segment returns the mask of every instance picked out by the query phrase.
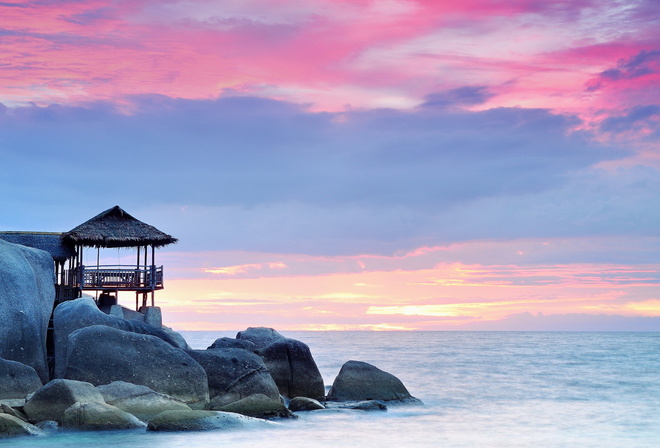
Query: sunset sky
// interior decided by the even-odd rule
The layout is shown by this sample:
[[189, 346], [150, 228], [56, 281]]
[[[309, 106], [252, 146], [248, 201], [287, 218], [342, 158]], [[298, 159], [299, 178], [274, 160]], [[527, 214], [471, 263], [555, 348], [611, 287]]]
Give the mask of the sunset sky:
[[[0, 230], [66, 231], [114, 205], [180, 239], [178, 244], [159, 250], [156, 261], [165, 265], [165, 290], [155, 294], [167, 324], [178, 330], [238, 330], [259, 325], [288, 330], [660, 330], [660, 3], [656, 0], [370, 0], [180, 0], [8, 1], [0, 5]], [[107, 250], [103, 255], [113, 264], [131, 252]], [[132, 296], [119, 300], [132, 307]]]

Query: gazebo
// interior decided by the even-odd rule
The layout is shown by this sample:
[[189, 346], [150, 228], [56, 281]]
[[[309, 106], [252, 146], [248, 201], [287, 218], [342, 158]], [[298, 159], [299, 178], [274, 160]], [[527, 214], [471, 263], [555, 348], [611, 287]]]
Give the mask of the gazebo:
[[[103, 212], [71, 230], [61, 235], [62, 243], [75, 249], [74, 254], [69, 265], [70, 269], [64, 272], [63, 285], [76, 295], [83, 291], [100, 291], [99, 304], [109, 305], [115, 303], [118, 291], [136, 291], [136, 309], [139, 309], [139, 298], [142, 294], [142, 307], [147, 307], [147, 296], [151, 293], [151, 306], [154, 306], [154, 292], [163, 288], [163, 267], [155, 264], [155, 249], [174, 243], [177, 239], [135, 218], [119, 207], [116, 206]], [[100, 252], [101, 248], [136, 248], [136, 263], [132, 265], [100, 265]], [[97, 248], [96, 264], [86, 264], [83, 259], [83, 250], [86, 247]]]

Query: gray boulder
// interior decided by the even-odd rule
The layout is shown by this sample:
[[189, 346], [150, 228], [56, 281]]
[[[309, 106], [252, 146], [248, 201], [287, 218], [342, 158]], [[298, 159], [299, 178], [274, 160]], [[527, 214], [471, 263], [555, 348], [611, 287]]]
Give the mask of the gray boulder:
[[209, 401], [207, 375], [203, 368], [185, 352], [154, 336], [129, 332], [101, 325], [78, 329], [69, 336], [68, 349], [64, 371], [65, 378], [89, 382], [95, 385], [109, 384], [115, 381], [123, 381], [148, 387], [157, 392], [171, 396], [184, 402], [194, 408], [204, 408]]
[[0, 439], [27, 435], [34, 436], [44, 434], [41, 430], [35, 426], [9, 414], [0, 414]]
[[307, 345], [296, 339], [280, 338], [257, 352], [263, 359], [281, 394], [286, 397], [292, 398], [300, 396], [321, 400], [325, 397], [325, 389], [323, 379]]
[[165, 330], [147, 324], [138, 320], [128, 320], [115, 316], [106, 314], [99, 310], [93, 299], [89, 297], [84, 297], [79, 299], [64, 302], [57, 306], [54, 312], [53, 318], [55, 353], [55, 362], [54, 377], [59, 378], [64, 377], [64, 367], [68, 350], [69, 335], [79, 329], [96, 325], [101, 325], [132, 333], [154, 336], [177, 348], [177, 343]]
[[406, 402], [411, 404], [416, 403], [422, 403], [417, 399], [412, 397], [401, 381], [393, 375], [383, 371], [368, 363], [356, 361], [348, 361], [342, 367], [331, 388], [327, 397], [327, 401], [362, 401], [373, 400]]
[[265, 347], [278, 340], [284, 339], [285, 337], [272, 328], [260, 327], [249, 327], [248, 329], [238, 332], [236, 338], [238, 340], [252, 342], [257, 350]]
[[245, 398], [256, 393], [264, 394], [274, 400], [279, 400], [279, 392], [276, 384], [263, 361], [258, 355], [243, 349], [230, 349], [206, 350], [192, 350], [188, 352], [205, 370], [208, 377], [209, 395], [217, 407]]
[[27, 395], [34, 392], [42, 386], [42, 382], [34, 368], [30, 366], [14, 361], [0, 359], [0, 400], [11, 399], [25, 399]]
[[62, 427], [68, 429], [95, 431], [104, 430], [119, 430], [145, 428], [146, 424], [134, 416], [120, 409], [105, 403], [75, 403], [65, 411], [62, 417]]
[[266, 419], [273, 418], [293, 418], [294, 416], [291, 411], [278, 400], [277, 401], [262, 394], [255, 394], [216, 409], [213, 406], [213, 401], [210, 409], [220, 411], [236, 413], [247, 416]]
[[216, 339], [208, 349], [238, 348], [247, 350], [252, 351], [256, 351], [256, 345], [252, 341], [246, 340], [236, 339], [225, 337]]
[[148, 431], [196, 431], [242, 429], [250, 429], [267, 428], [274, 424], [262, 420], [228, 412], [196, 410], [189, 411], [166, 411], [158, 415], [148, 423]]
[[121, 381], [116, 381], [107, 385], [98, 386], [97, 389], [103, 396], [105, 402], [131, 414], [143, 421], [148, 421], [162, 412], [169, 410], [190, 410], [191, 408], [181, 401], [166, 395], [158, 393], [145, 386], [137, 385]]
[[326, 409], [324, 408], [326, 407], [317, 400], [306, 397], [294, 397], [289, 403], [288, 409], [293, 412], [310, 411]]
[[46, 341], [47, 329], [55, 298], [53, 260], [48, 252], [10, 243], [0, 239], [0, 358], [19, 362], [32, 367], [36, 372], [43, 383], [49, 380], [46, 353]]
[[101, 395], [92, 384], [84, 382], [62, 379], [57, 379], [50, 382], [38, 390], [29, 398], [24, 407], [24, 411], [32, 422], [38, 422], [46, 420], [52, 420], [60, 422], [65, 411], [71, 406], [76, 403], [105, 403]]

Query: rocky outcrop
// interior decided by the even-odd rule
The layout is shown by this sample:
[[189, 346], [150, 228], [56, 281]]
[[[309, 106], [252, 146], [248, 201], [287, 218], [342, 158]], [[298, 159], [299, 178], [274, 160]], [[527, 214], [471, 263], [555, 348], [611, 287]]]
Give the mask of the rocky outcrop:
[[192, 410], [194, 411], [166, 411], [158, 415], [148, 423], [148, 430], [153, 431], [202, 431], [224, 429], [253, 429], [270, 427], [269, 422], [233, 413], [216, 411]]
[[300, 396], [316, 399], [323, 399], [325, 395], [324, 383], [319, 370], [311, 354], [309, 347], [300, 341], [283, 337], [274, 341], [257, 352], [262, 358], [279, 389], [280, 394], [286, 397], [292, 398]]
[[35, 370], [31, 367], [15, 361], [0, 359], [0, 400], [13, 399], [24, 399], [29, 394], [34, 392], [43, 385]]
[[138, 320], [129, 320], [106, 314], [99, 310], [93, 299], [88, 296], [71, 301], [63, 302], [55, 309], [53, 317], [55, 352], [55, 369], [54, 374], [56, 378], [64, 378], [64, 367], [68, 350], [69, 336], [77, 330], [96, 325], [102, 325], [131, 333], [154, 336], [177, 348], [179, 344], [164, 330], [147, 324]]
[[80, 329], [70, 334], [68, 342], [68, 352], [63, 372], [65, 378], [88, 382], [97, 385], [109, 384], [115, 381], [123, 381], [148, 387], [157, 392], [171, 396], [184, 402], [193, 408], [202, 409], [208, 404], [209, 399], [207, 375], [203, 368], [185, 352], [154, 336], [124, 331], [101, 325], [97, 325]]
[[327, 401], [358, 401], [375, 400], [414, 403], [422, 403], [417, 399], [412, 397], [401, 381], [392, 374], [385, 372], [370, 364], [358, 361], [349, 361], [344, 364], [335, 380], [327, 397]]
[[275, 400], [262, 394], [255, 394], [216, 409], [212, 405], [211, 409], [216, 410], [241, 414], [246, 416], [269, 419], [272, 418], [291, 418], [295, 416], [291, 411], [278, 400]]
[[32, 367], [44, 383], [49, 380], [46, 356], [46, 340], [47, 328], [55, 297], [52, 255], [44, 251], [6, 242], [0, 239], [0, 358], [19, 362]]
[[262, 359], [258, 355], [243, 349], [230, 348], [214, 350], [192, 350], [188, 352], [205, 370], [208, 377], [209, 395], [214, 406], [219, 407], [242, 399], [254, 394], [263, 394], [274, 400], [279, 400], [279, 393], [278, 388]]
[[50, 382], [38, 390], [29, 398], [24, 407], [24, 410], [31, 422], [38, 422], [48, 420], [56, 421], [61, 423], [65, 411], [75, 403], [105, 403], [101, 395], [92, 384], [84, 382], [62, 379], [57, 379]]
[[134, 416], [118, 408], [105, 403], [78, 403], [74, 404], [65, 411], [62, 417], [62, 427], [68, 429], [95, 431], [104, 430], [115, 430], [145, 428], [146, 424]]
[[190, 410], [191, 408], [181, 401], [166, 395], [156, 392], [145, 386], [137, 385], [121, 381], [117, 381], [106, 385], [98, 386], [97, 389], [102, 395], [106, 403], [114, 406], [135, 416], [141, 420], [147, 422], [162, 412], [170, 410]]
[[248, 341], [254, 344], [256, 351], [263, 348], [278, 340], [285, 339], [285, 337], [272, 328], [260, 327], [249, 327], [248, 329], [238, 332], [236, 338], [237, 340]]

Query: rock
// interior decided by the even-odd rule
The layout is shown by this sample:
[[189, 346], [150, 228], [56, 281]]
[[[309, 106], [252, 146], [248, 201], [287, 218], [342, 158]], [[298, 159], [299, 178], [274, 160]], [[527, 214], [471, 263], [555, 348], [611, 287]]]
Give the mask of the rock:
[[8, 438], [27, 435], [34, 436], [43, 434], [41, 430], [35, 426], [9, 414], [0, 414], [0, 438]]
[[95, 431], [104, 430], [119, 430], [145, 428], [146, 424], [133, 415], [118, 408], [105, 403], [75, 403], [64, 412], [62, 419], [62, 427], [68, 429]]
[[184, 402], [194, 408], [204, 408], [209, 401], [207, 375], [203, 368], [185, 352], [154, 336], [134, 333], [100, 325], [80, 329], [71, 334], [69, 338], [67, 361], [64, 370], [64, 376], [69, 379], [84, 381], [97, 385], [109, 384], [115, 381], [123, 381], [148, 387], [157, 392], [171, 396]]
[[239, 348], [251, 351], [256, 351], [256, 345], [252, 341], [236, 339], [224, 337], [215, 340], [212, 345], [207, 348], [210, 349], [238, 348]]
[[282, 338], [259, 350], [258, 354], [262, 357], [281, 394], [286, 397], [292, 398], [302, 396], [322, 400], [325, 395], [325, 389], [323, 379], [307, 345], [300, 341], [287, 338]]
[[155, 336], [173, 346], [178, 346], [169, 334], [162, 329], [154, 327], [138, 320], [128, 320], [106, 314], [99, 310], [94, 301], [89, 296], [78, 299], [64, 302], [57, 306], [54, 312], [53, 319], [55, 351], [55, 362], [54, 377], [63, 379], [68, 347], [69, 335], [79, 329], [96, 325], [102, 325], [124, 331], [139, 334]]
[[376, 400], [368, 400], [364, 401], [355, 401], [333, 402], [326, 402], [326, 409], [331, 410], [349, 410], [372, 411], [387, 411], [387, 406], [383, 402]]
[[261, 327], [249, 327], [248, 329], [237, 333], [236, 339], [239, 340], [248, 341], [252, 342], [257, 350], [265, 347], [278, 340], [284, 339], [284, 336], [279, 333], [275, 330], [271, 328]]
[[14, 361], [0, 359], [0, 400], [11, 399], [24, 399], [29, 394], [34, 392], [43, 385], [41, 380], [35, 369], [30, 366]]
[[216, 409], [213, 406], [213, 401], [210, 409], [241, 414], [247, 416], [261, 418], [290, 418], [294, 417], [290, 410], [279, 401], [275, 401], [269, 397], [262, 394], [255, 394]]
[[233, 413], [214, 411], [193, 410], [191, 411], [166, 411], [158, 415], [148, 423], [148, 431], [199, 431], [225, 429], [253, 429], [270, 427], [272, 423], [257, 419]]
[[56, 421], [51, 420], [47, 420], [45, 421], [37, 422], [35, 425], [36, 427], [45, 433], [48, 432], [53, 432], [58, 430], [60, 426]]
[[422, 403], [417, 399], [412, 397], [401, 381], [393, 375], [383, 371], [368, 363], [356, 361], [348, 361], [342, 367], [332, 386], [327, 398], [328, 401], [362, 401], [367, 400], [396, 401], [410, 403]]
[[290, 402], [288, 408], [293, 412], [321, 410], [326, 408], [319, 401], [306, 397], [294, 397]]
[[160, 413], [169, 410], [190, 410], [191, 408], [181, 401], [163, 394], [158, 393], [145, 386], [137, 385], [120, 381], [116, 381], [107, 385], [98, 386], [97, 389], [103, 396], [105, 402], [131, 414], [143, 421], [148, 421]]
[[28, 423], [28, 419], [26, 415], [21, 411], [5, 404], [0, 404], [0, 408], [2, 411], [2, 413], [14, 416]]
[[192, 350], [188, 352], [204, 369], [207, 373], [210, 398], [217, 408], [257, 393], [263, 394], [274, 400], [279, 400], [279, 392], [276, 384], [263, 361], [258, 355], [243, 349], [233, 349], [229, 348], [214, 350]]
[[92, 384], [84, 382], [64, 379], [57, 379], [48, 383], [37, 391], [29, 398], [24, 407], [24, 411], [32, 422], [37, 422], [47, 420], [52, 420], [60, 422], [65, 411], [71, 406], [77, 402], [82, 403], [105, 403], [101, 395]]
[[191, 349], [184, 337], [179, 333], [166, 326], [160, 327], [171, 339], [176, 345], [176, 347], [186, 351]]
[[43, 384], [49, 380], [46, 352], [46, 341], [47, 329], [55, 298], [53, 260], [48, 252], [0, 240], [0, 358], [19, 362], [32, 367], [36, 371]]

